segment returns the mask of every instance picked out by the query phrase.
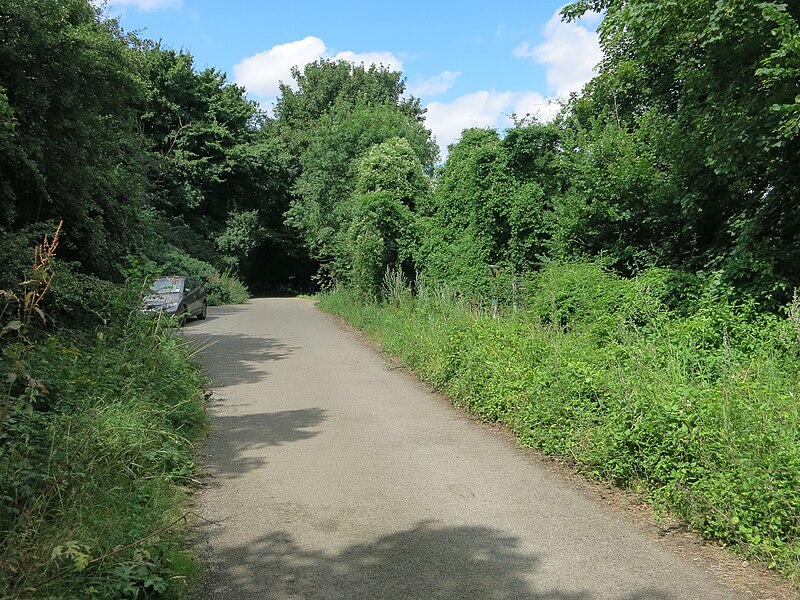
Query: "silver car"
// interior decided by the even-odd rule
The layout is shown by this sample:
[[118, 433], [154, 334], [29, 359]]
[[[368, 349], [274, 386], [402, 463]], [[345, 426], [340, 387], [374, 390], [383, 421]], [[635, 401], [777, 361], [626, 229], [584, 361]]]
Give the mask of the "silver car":
[[143, 300], [143, 309], [145, 313], [154, 314], [159, 313], [178, 317], [182, 325], [188, 317], [193, 316], [201, 320], [207, 317], [207, 299], [204, 285], [186, 276], [166, 276], [157, 278], [150, 286], [150, 293]]

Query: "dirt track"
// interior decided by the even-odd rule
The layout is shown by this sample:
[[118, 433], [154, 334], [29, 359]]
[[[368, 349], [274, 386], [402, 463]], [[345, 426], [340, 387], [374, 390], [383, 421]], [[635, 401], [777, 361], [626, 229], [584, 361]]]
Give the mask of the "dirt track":
[[473, 422], [312, 305], [312, 301], [297, 299], [257, 299], [244, 306], [212, 309], [206, 322], [190, 322], [184, 331], [195, 344], [213, 343], [198, 355], [215, 381], [211, 409], [214, 430], [205, 449], [211, 478], [197, 509], [209, 522], [199, 521], [201, 554], [208, 570], [198, 597], [212, 599], [460, 599], [637, 600], [754, 598], [723, 586], [708, 569], [670, 551], [613, 511], [549, 473], [545, 466], [492, 430]]

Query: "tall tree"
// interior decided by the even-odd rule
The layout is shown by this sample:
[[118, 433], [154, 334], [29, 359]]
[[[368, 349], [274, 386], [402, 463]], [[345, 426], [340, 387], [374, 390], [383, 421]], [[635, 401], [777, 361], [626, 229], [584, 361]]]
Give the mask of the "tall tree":
[[382, 66], [355, 65], [347, 61], [322, 59], [305, 65], [302, 70], [297, 67], [291, 69], [294, 85], [280, 83], [280, 95], [275, 106], [275, 114], [285, 133], [287, 142], [291, 145], [295, 155], [300, 156], [314, 138], [314, 132], [323, 117], [336, 107], [361, 105], [367, 106], [390, 105], [413, 120], [422, 122], [424, 113], [418, 99], [404, 97], [405, 83], [401, 73]]
[[740, 290], [766, 294], [784, 289], [800, 279], [800, 243], [795, 232], [800, 228], [800, 177], [796, 168], [800, 149], [796, 120], [800, 83], [797, 77], [800, 54], [797, 3], [699, 0], [661, 2], [656, 0], [585, 0], [566, 7], [565, 15], [571, 19], [589, 10], [606, 10], [600, 33], [605, 56], [598, 79], [588, 89], [588, 101], [601, 101], [599, 108], [630, 127], [640, 127], [640, 119], [659, 119], [659, 130], [651, 141], [680, 195], [679, 203], [692, 256], [683, 266], [706, 271], [717, 270]]
[[254, 290], [264, 291], [289, 288], [294, 270], [307, 271], [295, 232], [284, 225], [283, 213], [289, 208], [293, 161], [280, 140], [276, 122], [267, 118], [256, 103], [246, 98], [244, 89], [227, 81], [226, 75], [213, 69], [196, 70], [192, 56], [186, 52], [163, 48], [161, 44], [145, 43], [142, 49], [147, 65], [149, 100], [140, 122], [151, 148], [150, 177], [155, 206], [168, 223], [170, 242], [190, 254], [220, 266], [237, 268]]
[[559, 159], [560, 132], [557, 125], [530, 123], [510, 129], [502, 140], [495, 130], [473, 129], [464, 131], [459, 142], [451, 147], [447, 161], [437, 174], [435, 191], [430, 203], [422, 206], [424, 232], [417, 259], [422, 272], [431, 279], [453, 283], [465, 290], [475, 290], [485, 284], [488, 264], [500, 264], [516, 273], [537, 267], [548, 247], [551, 196], [563, 187]]
[[101, 19], [96, 8], [87, 0], [32, 0], [24, 2], [3, 2], [0, 13], [0, 116], [3, 120], [0, 159], [0, 230], [17, 231], [43, 221], [64, 219], [61, 256], [79, 259], [86, 269], [104, 275], [113, 275], [117, 259], [140, 246], [149, 233], [145, 218], [147, 203], [145, 181], [142, 175], [143, 150], [135, 125], [136, 114], [145, 100], [145, 90], [140, 78], [140, 57], [131, 46], [132, 37], [124, 35], [115, 22]]
[[295, 68], [296, 90], [283, 85], [282, 94], [276, 105], [276, 118], [287, 148], [298, 157], [298, 178], [294, 187], [295, 197], [287, 214], [288, 222], [299, 230], [310, 253], [322, 262], [325, 277], [338, 277], [335, 258], [341, 233], [348, 229], [352, 213], [349, 201], [356, 190], [357, 173], [361, 159], [374, 146], [395, 138], [404, 139], [423, 169], [430, 172], [437, 155], [437, 149], [423, 123], [418, 100], [403, 98], [404, 84], [399, 73], [380, 67], [355, 66], [346, 62], [321, 61], [306, 66], [302, 73]]
[[246, 99], [242, 88], [227, 82], [225, 75], [213, 69], [195, 71], [191, 54], [162, 48], [160, 44], [146, 43], [142, 51], [146, 59], [149, 94], [149, 102], [140, 119], [142, 129], [152, 146], [151, 181], [156, 206], [167, 217], [184, 219], [196, 232], [207, 235], [216, 231], [231, 211], [250, 207], [251, 196], [259, 196], [260, 187], [269, 185], [269, 180], [257, 178], [259, 166], [269, 154], [259, 152], [259, 137], [257, 125], [260, 114], [255, 103]]
[[430, 182], [423, 172], [422, 165], [407, 140], [402, 138], [392, 138], [382, 143], [374, 145], [364, 153], [357, 170], [354, 195], [345, 204], [348, 215], [334, 246], [335, 275], [345, 281], [366, 297], [378, 297], [387, 270], [401, 271], [408, 279], [414, 276], [413, 255], [419, 242], [417, 232], [417, 222], [413, 209], [417, 203], [424, 202], [430, 192]]

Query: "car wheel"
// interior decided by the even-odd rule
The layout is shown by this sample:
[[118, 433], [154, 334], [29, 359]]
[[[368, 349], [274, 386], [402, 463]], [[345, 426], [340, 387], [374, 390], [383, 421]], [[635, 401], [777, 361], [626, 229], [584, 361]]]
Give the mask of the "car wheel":
[[186, 305], [182, 305], [179, 314], [179, 324], [181, 327], [186, 323], [188, 316], [188, 309]]
[[200, 312], [197, 316], [197, 320], [202, 320], [206, 319], [207, 315], [207, 302], [205, 299], [202, 304], [202, 307]]

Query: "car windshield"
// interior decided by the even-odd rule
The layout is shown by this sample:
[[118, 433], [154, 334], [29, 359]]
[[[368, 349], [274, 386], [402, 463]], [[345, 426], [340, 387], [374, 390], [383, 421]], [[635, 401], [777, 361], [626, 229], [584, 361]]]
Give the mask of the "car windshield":
[[150, 288], [153, 292], [160, 293], [176, 293], [181, 292], [181, 280], [176, 278], [159, 278], [151, 284]]

